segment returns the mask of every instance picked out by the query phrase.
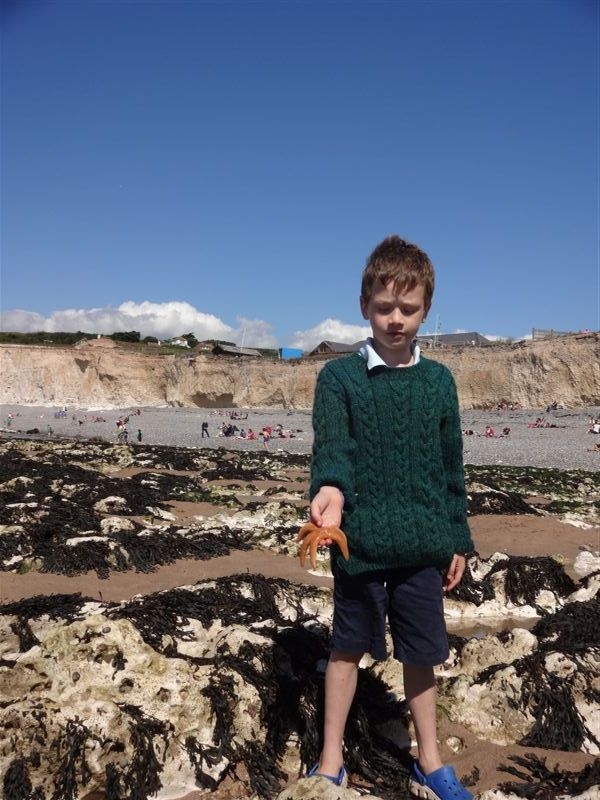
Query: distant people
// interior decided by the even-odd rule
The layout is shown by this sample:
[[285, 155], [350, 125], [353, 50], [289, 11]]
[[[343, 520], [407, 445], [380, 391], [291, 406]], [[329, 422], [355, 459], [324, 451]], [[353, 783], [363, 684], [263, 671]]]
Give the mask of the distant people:
[[487, 425], [485, 431], [485, 436], [489, 438], [491, 438], [495, 436], [495, 432], [493, 427], [491, 425]]
[[507, 437], [510, 433], [510, 427], [506, 426], [508, 427], [504, 427], [502, 431], [503, 436]]
[[528, 423], [528, 427], [533, 428], [543, 428], [547, 426], [547, 424], [544, 417], [537, 417], [534, 423]]
[[235, 435], [239, 430], [236, 426], [229, 423], [223, 422], [220, 429], [219, 436], [231, 437]]
[[545, 428], [543, 429], [552, 428], [563, 428], [567, 426], [563, 425], [559, 425], [546, 421], [544, 417], [538, 417], [534, 423], [528, 423], [528, 427], [533, 428]]
[[53, 429], [51, 425], [49, 423], [47, 426], [47, 434], [48, 436], [52, 436], [53, 434]]
[[271, 433], [269, 429], [268, 428], [264, 428], [262, 432], [263, 442], [263, 446], [265, 450], [269, 449], [268, 445], [271, 437]]
[[141, 443], [143, 438], [142, 431], [142, 430], [138, 428], [137, 433], [137, 441]]
[[247, 433], [246, 438], [248, 440], [254, 440], [256, 439], [256, 435], [253, 429], [249, 428]]
[[499, 401], [496, 406], [496, 410], [503, 410], [516, 411], [521, 409], [521, 404], [518, 402], [505, 400]]
[[208, 428], [208, 423], [207, 421], [203, 421], [201, 427], [201, 437], [204, 438], [210, 438], [210, 436]]

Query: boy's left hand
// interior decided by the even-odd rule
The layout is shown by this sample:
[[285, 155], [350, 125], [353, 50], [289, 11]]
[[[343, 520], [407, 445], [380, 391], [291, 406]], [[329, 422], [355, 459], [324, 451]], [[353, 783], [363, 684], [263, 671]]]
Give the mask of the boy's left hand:
[[463, 576], [466, 566], [466, 557], [461, 554], [454, 554], [451, 562], [444, 576], [444, 591], [449, 592], [459, 584]]

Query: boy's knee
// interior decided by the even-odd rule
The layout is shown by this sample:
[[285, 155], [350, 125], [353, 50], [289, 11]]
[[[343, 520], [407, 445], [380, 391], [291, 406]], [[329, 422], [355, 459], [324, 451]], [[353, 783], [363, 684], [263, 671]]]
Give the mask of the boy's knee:
[[330, 664], [340, 664], [341, 666], [346, 665], [351, 668], [358, 666], [358, 665], [364, 654], [363, 652], [332, 651], [329, 661]]

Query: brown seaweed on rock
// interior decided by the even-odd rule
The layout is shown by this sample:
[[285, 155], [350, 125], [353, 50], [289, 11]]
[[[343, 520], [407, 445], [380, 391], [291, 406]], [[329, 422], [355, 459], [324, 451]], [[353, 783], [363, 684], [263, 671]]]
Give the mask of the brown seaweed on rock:
[[[91, 598], [83, 597], [80, 593], [68, 594], [36, 595], [13, 602], [0, 605], [0, 615], [8, 617], [16, 617], [16, 621], [11, 627], [19, 639], [20, 653], [25, 652], [40, 642], [31, 630], [30, 624], [32, 620], [37, 620], [44, 616], [53, 621], [61, 620], [71, 622], [83, 618], [82, 610], [88, 601], [93, 602]], [[2, 666], [14, 666], [15, 661], [5, 661]]]
[[[241, 773], [248, 775], [245, 791], [261, 798], [273, 798], [290, 777], [283, 769], [289, 762], [290, 747], [299, 747], [298, 775], [319, 756], [323, 709], [323, 666], [329, 654], [329, 632], [310, 609], [323, 603], [323, 590], [307, 586], [294, 586], [287, 581], [251, 575], [240, 575], [198, 583], [192, 590], [177, 589], [118, 604], [94, 603], [94, 614], [101, 613], [110, 620], [129, 620], [151, 648], [170, 658], [182, 659], [211, 673], [203, 692], [210, 702], [214, 722], [212, 742], [202, 741], [194, 734], [186, 736], [185, 748], [199, 785], [215, 790], [226, 777], [239, 781]], [[27, 753], [18, 752], [8, 766], [5, 799], [70, 800], [81, 795], [90, 775], [86, 756], [95, 741], [102, 754], [106, 772], [103, 779], [107, 800], [145, 800], [160, 788], [166, 737], [177, 736], [168, 718], [156, 719], [137, 706], [117, 701], [113, 701], [129, 719], [129, 743], [118, 739], [100, 742], [97, 733], [75, 717], [52, 742], [44, 716], [46, 709], [41, 703], [36, 732], [36, 751], [53, 750], [55, 757], [45, 767], [52, 770], [52, 795], [32, 794], [32, 764]], [[406, 725], [406, 706], [389, 693], [388, 687], [369, 669], [360, 670], [358, 688], [348, 724], [345, 758], [349, 771], [383, 798], [404, 798], [409, 757], [377, 730], [382, 722]], [[66, 595], [0, 606], [0, 614], [7, 614], [25, 622], [44, 616], [80, 620], [84, 598]], [[224, 631], [236, 628], [251, 633], [232, 650], [226, 638], [201, 660], [180, 644], [194, 640], [198, 623], [207, 629], [219, 620]], [[251, 687], [259, 701], [257, 709], [264, 742], [238, 736], [234, 716], [240, 685]], [[114, 676], [122, 669], [129, 654], [120, 652], [113, 659]], [[35, 637], [21, 643], [23, 648], [34, 646]], [[118, 692], [120, 678], [113, 677]], [[211, 766], [221, 765], [215, 774]], [[260, 634], [261, 642], [251, 634]]]
[[531, 605], [542, 615], [548, 613], [537, 603], [537, 597], [541, 589], [549, 590], [560, 598], [565, 598], [575, 590], [576, 585], [561, 565], [551, 557], [505, 556], [494, 563], [482, 579], [475, 577], [474, 572], [478, 565], [479, 558], [469, 558], [461, 583], [449, 593], [448, 597], [458, 601], [469, 602], [479, 606], [485, 601], [494, 599], [495, 594], [493, 576], [500, 571], [505, 571], [504, 588], [507, 599], [516, 606]]
[[[578, 708], [575, 697], [582, 694], [591, 705], [600, 703], [600, 692], [595, 686], [597, 670], [594, 666], [600, 659], [600, 597], [583, 602], [573, 602], [556, 612], [541, 619], [531, 631], [537, 638], [537, 647], [530, 653], [512, 662], [512, 669], [521, 683], [519, 703], [524, 713], [535, 720], [519, 745], [571, 752], [583, 751], [585, 742], [600, 749], [600, 741]], [[483, 686], [498, 673], [506, 669], [506, 664], [502, 662], [487, 667], [474, 677], [474, 683]], [[497, 635], [501, 642], [509, 639], [512, 633], [508, 631]], [[449, 685], [456, 680], [451, 677]]]
[[511, 756], [510, 760], [515, 764], [499, 766], [499, 769], [521, 779], [522, 783], [512, 781], [502, 783], [499, 787], [501, 791], [529, 800], [556, 800], [559, 796], [564, 797], [566, 793], [573, 796], [578, 796], [587, 790], [600, 784], [600, 759], [596, 759], [593, 763], [587, 765], [578, 773], [563, 770], [556, 767], [552, 769], [546, 765], [546, 758], [541, 758], [533, 753], [529, 753], [524, 756]]

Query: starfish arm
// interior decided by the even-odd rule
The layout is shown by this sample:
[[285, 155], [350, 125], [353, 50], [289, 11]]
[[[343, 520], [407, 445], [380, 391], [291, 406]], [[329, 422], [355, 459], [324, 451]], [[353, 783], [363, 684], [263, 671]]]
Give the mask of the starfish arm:
[[303, 540], [307, 535], [311, 534], [315, 531], [318, 531], [319, 529], [314, 523], [308, 522], [301, 527], [298, 533], [297, 538], [299, 540]]
[[321, 540], [322, 536], [317, 533], [312, 539], [310, 547], [310, 558], [312, 569], [316, 569], [317, 563], [317, 550]]
[[345, 560], [349, 560], [349, 551], [347, 543], [347, 539], [344, 533], [338, 528], [329, 528], [329, 538], [337, 544], [340, 549]]

